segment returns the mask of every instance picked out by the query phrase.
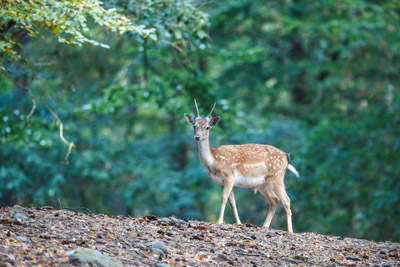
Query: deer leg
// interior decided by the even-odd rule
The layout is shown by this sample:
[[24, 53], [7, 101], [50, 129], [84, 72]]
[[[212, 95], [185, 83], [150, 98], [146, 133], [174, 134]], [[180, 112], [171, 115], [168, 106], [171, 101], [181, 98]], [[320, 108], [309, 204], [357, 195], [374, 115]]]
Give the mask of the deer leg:
[[231, 179], [226, 179], [229, 181], [226, 181], [222, 187], [223, 191], [222, 192], [221, 201], [221, 205], [219, 217], [217, 221], [218, 224], [222, 224], [223, 222], [224, 211], [225, 209], [226, 203], [232, 191], [233, 185], [233, 180]]
[[286, 213], [287, 225], [288, 232], [293, 232], [292, 225], [292, 221], [291, 216], [292, 218], [292, 213], [290, 207], [290, 199], [287, 194], [285, 190], [283, 182], [281, 182], [273, 185], [276, 195], [278, 196], [282, 203]]
[[267, 200], [269, 204], [269, 208], [267, 216], [265, 221], [263, 225], [263, 228], [269, 228], [270, 225], [275, 213], [279, 203], [279, 199], [272, 189], [272, 188], [267, 185], [259, 189], [262, 194]]
[[228, 199], [233, 211], [236, 223], [237, 224], [241, 224], [241, 222], [237, 211], [235, 199], [233, 189], [230, 194]]

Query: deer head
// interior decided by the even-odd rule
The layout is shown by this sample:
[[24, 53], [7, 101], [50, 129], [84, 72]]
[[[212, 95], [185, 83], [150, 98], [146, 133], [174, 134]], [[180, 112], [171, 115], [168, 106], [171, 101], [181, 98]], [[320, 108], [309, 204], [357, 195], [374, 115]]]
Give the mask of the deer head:
[[209, 138], [209, 130], [213, 127], [218, 124], [220, 118], [219, 116], [213, 117], [215, 118], [210, 119], [210, 117], [216, 105], [216, 103], [214, 103], [214, 105], [211, 111], [208, 116], [203, 119], [199, 114], [199, 111], [197, 105], [196, 99], [194, 100], [195, 104], [197, 113], [197, 117], [195, 118], [194, 118], [190, 115], [185, 113], [184, 115], [186, 120], [189, 124], [193, 125], [194, 131], [194, 140], [198, 142], [199, 141], [205, 140]]

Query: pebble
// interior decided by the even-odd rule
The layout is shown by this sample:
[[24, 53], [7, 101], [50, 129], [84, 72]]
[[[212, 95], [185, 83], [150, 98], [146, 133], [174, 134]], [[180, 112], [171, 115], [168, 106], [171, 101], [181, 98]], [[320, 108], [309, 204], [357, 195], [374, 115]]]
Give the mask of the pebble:
[[28, 239], [26, 237], [22, 236], [18, 236], [14, 239], [24, 242], [28, 242]]
[[358, 257], [348, 256], [344, 257], [348, 260], [358, 261], [362, 260]]
[[294, 235], [296, 240], [296, 237], [298, 241], [306, 242], [303, 236], [299, 234], [293, 234], [293, 237]]
[[391, 265], [385, 262], [384, 262], [380, 264], [380, 267], [393, 267]]
[[299, 263], [295, 260], [287, 257], [283, 257], [282, 260], [292, 263], [297, 265]]
[[389, 256], [392, 257], [397, 257], [395, 258], [399, 257], [399, 254], [397, 250], [395, 249], [393, 249], [389, 251]]
[[168, 251], [164, 242], [158, 241], [153, 241], [151, 242], [150, 243], [151, 247], [151, 251], [155, 253], [161, 257], [164, 257], [168, 255]]
[[25, 222], [29, 222], [29, 218], [26, 215], [22, 213], [18, 213], [14, 214], [13, 218], [20, 222], [24, 221]]
[[243, 239], [247, 239], [250, 240], [253, 238], [244, 234], [239, 234], [237, 235]]
[[169, 223], [172, 221], [168, 218], [165, 217], [161, 218], [157, 221], [165, 223]]
[[158, 267], [170, 267], [170, 265], [163, 263], [159, 263], [155, 266]]
[[25, 209], [25, 208], [19, 205], [14, 205], [13, 208], [14, 210], [19, 211], [24, 211]]
[[215, 259], [218, 261], [223, 261], [221, 260], [228, 261], [229, 261], [228, 257], [223, 254], [218, 254]]
[[112, 257], [105, 255], [104, 255], [100, 252], [96, 250], [85, 248], [77, 248], [67, 252], [66, 254], [71, 262], [77, 262], [81, 263], [82, 266], [91, 265], [89, 266], [110, 267], [117, 267], [122, 266], [121, 262], [118, 260]]
[[298, 255], [293, 256], [293, 259], [298, 260], [306, 261], [310, 258], [306, 255], [300, 254], [296, 254]]
[[204, 240], [204, 235], [202, 234], [197, 234], [199, 235], [194, 235], [192, 238], [196, 240]]
[[170, 220], [178, 224], [187, 224], [189, 223], [181, 219], [176, 218], [176, 217], [173, 216], [169, 218]]
[[159, 255], [160, 259], [161, 258], [166, 256], [164, 252], [160, 249], [152, 247], [151, 250], [152, 252], [158, 255]]

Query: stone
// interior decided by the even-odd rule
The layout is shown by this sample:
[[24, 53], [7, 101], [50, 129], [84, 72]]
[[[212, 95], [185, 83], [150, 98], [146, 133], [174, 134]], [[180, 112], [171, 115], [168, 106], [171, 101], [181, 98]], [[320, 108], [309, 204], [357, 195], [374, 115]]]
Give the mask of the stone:
[[393, 249], [389, 251], [389, 257], [393, 257], [398, 258], [399, 257], [399, 253], [398, 252], [396, 249]]
[[14, 239], [24, 242], [28, 242], [28, 239], [26, 237], [22, 236], [18, 236]]
[[155, 248], [152, 247], [151, 250], [152, 252], [158, 255], [159, 255], [160, 258], [167, 256], [165, 254], [161, 249]]
[[165, 223], [169, 223], [172, 221], [168, 218], [165, 217], [161, 218], [157, 221]]
[[220, 261], [229, 261], [229, 258], [223, 254], [218, 254], [215, 258], [215, 260]]
[[14, 210], [19, 211], [24, 211], [25, 209], [25, 208], [19, 205], [14, 205], [13, 208]]
[[159, 263], [155, 266], [158, 267], [170, 267], [170, 265], [163, 263]]
[[298, 262], [297, 261], [288, 257], [284, 257], [281, 259], [290, 263], [296, 264], [297, 266]]
[[161, 257], [164, 257], [168, 255], [168, 251], [164, 242], [158, 241], [152, 241], [151, 243], [150, 241], [151, 251], [157, 254]]
[[18, 213], [14, 214], [13, 218], [20, 222], [28, 222], [30, 221], [28, 217], [23, 213]]
[[270, 249], [273, 247], [269, 244], [263, 242], [259, 242], [258, 245], [269, 248]]
[[359, 257], [349, 256], [344, 257], [348, 260], [356, 261], [360, 261], [361, 259]]
[[380, 264], [380, 267], [393, 267], [391, 265], [385, 262], [384, 262]]
[[181, 219], [179, 219], [173, 216], [172, 217], [171, 215], [170, 220], [176, 223], [177, 224], [187, 224], [189, 223]]
[[69, 258], [70, 262], [76, 262], [81, 264], [82, 265], [90, 265], [102, 267], [117, 267], [122, 266], [121, 262], [118, 260], [112, 257], [105, 255], [104, 255], [100, 252], [96, 250], [85, 248], [77, 248], [67, 252], [66, 255]]
[[244, 234], [238, 234], [238, 237], [242, 238], [240, 239], [245, 239], [252, 240], [252, 237], [249, 236]]

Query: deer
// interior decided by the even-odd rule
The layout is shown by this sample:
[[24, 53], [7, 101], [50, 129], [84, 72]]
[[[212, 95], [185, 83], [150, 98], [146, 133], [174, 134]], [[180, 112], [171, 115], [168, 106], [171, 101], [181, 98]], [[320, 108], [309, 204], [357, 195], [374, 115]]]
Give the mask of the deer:
[[196, 118], [186, 113], [183, 114], [187, 122], [193, 126], [194, 130], [194, 139], [198, 145], [198, 151], [201, 162], [207, 170], [210, 178], [216, 183], [222, 187], [222, 191], [220, 211], [217, 224], [223, 224], [223, 220], [226, 203], [228, 200], [233, 212], [236, 224], [240, 225], [241, 221], [238, 214], [233, 190], [233, 187], [253, 188], [255, 194], [259, 191], [266, 199], [269, 204], [269, 209], [264, 223], [262, 228], [269, 228], [279, 203], [281, 201], [285, 210], [288, 232], [293, 232], [292, 221], [292, 214], [290, 206], [290, 199], [286, 192], [284, 184], [284, 177], [287, 169], [299, 178], [299, 174], [291, 163], [289, 154], [271, 145], [255, 144], [229, 145], [224, 145], [214, 148], [210, 147], [209, 134], [210, 129], [217, 125], [220, 120], [220, 116], [216, 116], [211, 119], [211, 115], [217, 103], [215, 103], [210, 113], [204, 119], [200, 116], [196, 100], [194, 98], [197, 114]]

